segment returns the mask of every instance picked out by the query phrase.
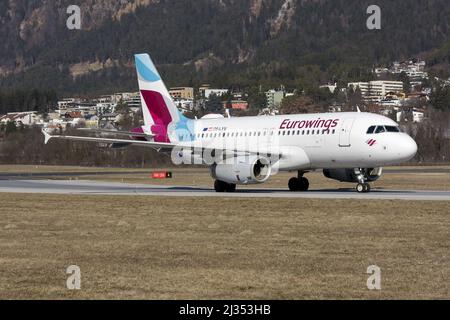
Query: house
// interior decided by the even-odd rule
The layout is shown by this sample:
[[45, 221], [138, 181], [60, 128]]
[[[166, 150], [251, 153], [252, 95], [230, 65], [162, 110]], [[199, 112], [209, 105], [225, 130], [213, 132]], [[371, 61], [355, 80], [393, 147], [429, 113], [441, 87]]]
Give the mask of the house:
[[248, 102], [247, 101], [239, 100], [231, 100], [233, 101], [223, 102], [224, 108], [228, 108], [236, 110], [247, 110], [249, 106]]
[[189, 100], [193, 100], [194, 98], [194, 88], [192, 87], [172, 87], [174, 88], [170, 88], [169, 93], [172, 97], [174, 99]]
[[227, 89], [213, 89], [208, 85], [203, 85], [199, 88], [199, 92], [202, 98], [209, 99], [211, 95], [222, 96], [228, 93], [230, 91]]
[[402, 121], [402, 119], [407, 119], [405, 120], [411, 119], [413, 123], [419, 123], [423, 121], [425, 117], [425, 111], [421, 109], [417, 109], [415, 108], [409, 111], [402, 110], [397, 112], [396, 117], [398, 122]]
[[1, 116], [0, 117], [0, 123], [5, 124], [9, 122], [13, 122], [17, 125], [21, 124], [25, 126], [31, 126], [36, 124], [40, 122], [42, 122], [42, 117], [37, 114], [37, 112], [32, 111], [34, 112], [18, 112], [8, 113], [7, 115]]

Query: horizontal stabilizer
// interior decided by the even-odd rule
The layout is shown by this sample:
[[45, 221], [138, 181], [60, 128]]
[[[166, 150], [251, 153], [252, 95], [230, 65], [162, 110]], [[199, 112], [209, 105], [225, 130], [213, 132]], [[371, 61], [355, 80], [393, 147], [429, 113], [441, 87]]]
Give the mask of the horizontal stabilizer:
[[153, 138], [154, 136], [153, 134], [149, 134], [136, 132], [126, 131], [111, 130], [101, 129], [79, 128], [77, 130], [85, 132], [94, 133], [102, 133], [114, 135], [130, 136], [137, 137], [146, 137]]
[[175, 147], [175, 145], [170, 143], [162, 143], [147, 141], [132, 140], [122, 139], [100, 138], [92, 137], [76, 136], [56, 135], [50, 135], [45, 129], [41, 130], [45, 137], [45, 145], [52, 139], [56, 139], [76, 141], [89, 142], [103, 143], [110, 144], [125, 144], [130, 145], [150, 147], [156, 149], [171, 149]]

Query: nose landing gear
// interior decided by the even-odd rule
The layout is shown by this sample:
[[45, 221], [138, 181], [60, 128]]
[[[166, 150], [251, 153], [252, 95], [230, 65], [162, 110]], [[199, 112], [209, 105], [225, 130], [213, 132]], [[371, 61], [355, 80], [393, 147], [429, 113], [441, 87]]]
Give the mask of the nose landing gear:
[[355, 169], [354, 172], [359, 182], [356, 187], [356, 191], [359, 193], [368, 193], [371, 191], [371, 187], [369, 183], [366, 182], [366, 179], [364, 173], [361, 169], [357, 168], [359, 169]]
[[356, 187], [356, 191], [359, 193], [369, 193], [371, 190], [370, 184], [366, 183], [358, 183]]

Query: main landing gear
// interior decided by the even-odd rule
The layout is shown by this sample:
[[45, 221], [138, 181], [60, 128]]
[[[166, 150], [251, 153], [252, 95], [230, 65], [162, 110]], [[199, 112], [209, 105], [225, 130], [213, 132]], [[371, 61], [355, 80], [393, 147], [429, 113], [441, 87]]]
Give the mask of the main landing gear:
[[227, 192], [228, 193], [232, 193], [236, 191], [236, 184], [231, 184], [218, 180], [216, 180], [214, 184], [215, 191], [219, 193]]
[[296, 191], [300, 191], [305, 192], [303, 191], [308, 191], [309, 187], [309, 180], [303, 177], [304, 172], [299, 172], [298, 177], [294, 177], [290, 179], [288, 184], [289, 188], [289, 190], [294, 192]]

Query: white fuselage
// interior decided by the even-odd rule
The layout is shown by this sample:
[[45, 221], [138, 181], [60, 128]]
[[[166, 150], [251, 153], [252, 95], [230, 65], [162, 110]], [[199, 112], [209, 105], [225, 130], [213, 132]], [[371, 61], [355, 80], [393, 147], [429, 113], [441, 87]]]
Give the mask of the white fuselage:
[[[398, 129], [398, 124], [389, 118], [376, 114], [351, 112], [349, 113], [336, 113], [229, 118], [202, 119], [193, 121], [193, 128], [186, 132], [169, 128], [169, 136], [180, 145], [216, 149], [247, 151], [262, 150], [278, 150], [281, 155], [279, 162], [279, 170], [296, 170], [344, 168], [372, 168], [404, 162], [410, 160], [417, 153], [417, 146], [414, 140], [407, 134], [400, 132], [386, 132], [386, 127], [390, 130], [394, 127]], [[374, 133], [368, 133], [369, 128], [374, 127], [385, 128], [384, 132]]]

